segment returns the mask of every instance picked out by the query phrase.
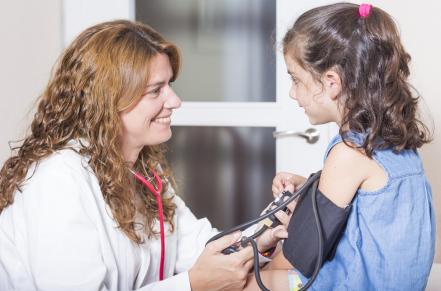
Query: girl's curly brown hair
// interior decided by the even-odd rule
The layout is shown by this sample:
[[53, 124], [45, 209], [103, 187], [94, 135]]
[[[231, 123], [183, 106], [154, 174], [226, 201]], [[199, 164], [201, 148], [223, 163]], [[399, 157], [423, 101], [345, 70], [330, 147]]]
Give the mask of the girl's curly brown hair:
[[[87, 29], [78, 36], [59, 58], [46, 88], [39, 100], [38, 108], [31, 125], [30, 132], [21, 145], [13, 149], [16, 153], [4, 163], [0, 173], [0, 212], [11, 204], [23, 185], [29, 168], [58, 150], [65, 148], [70, 140], [86, 141], [79, 150], [80, 154], [89, 158], [88, 162], [99, 182], [103, 196], [121, 230], [134, 242], [141, 244], [144, 240], [138, 231], [139, 220], [134, 218], [138, 212], [142, 215], [145, 234], [149, 236], [156, 235], [153, 230], [153, 222], [158, 213], [155, 198], [136, 182], [128, 170], [120, 149], [122, 128], [121, 127], [120, 112], [136, 104], [142, 96], [149, 79], [149, 64], [154, 56], [161, 53], [168, 55], [173, 72], [173, 81], [177, 76], [180, 65], [180, 57], [177, 47], [163, 39], [161, 35], [151, 28], [143, 24], [124, 20], [117, 20], [96, 25]], [[133, 168], [141, 173], [147, 174], [145, 169], [162, 167], [161, 178], [165, 181], [171, 180], [169, 168], [165, 162], [163, 145], [143, 147]], [[173, 218], [176, 208], [171, 197], [166, 197], [167, 187], [164, 187], [162, 195], [165, 219], [170, 225], [173, 232]], [[144, 195], [144, 205], [140, 206], [138, 195]]]
[[375, 148], [392, 148], [398, 152], [404, 149], [416, 149], [431, 140], [429, 129], [417, 118], [417, 107], [419, 96], [414, 96], [408, 81], [410, 56], [404, 49], [396, 26], [390, 15], [376, 7], [372, 7], [370, 14], [364, 18], [359, 16], [358, 11], [359, 6], [351, 3], [337, 3], [312, 9], [301, 15], [283, 38], [283, 53], [293, 58], [302, 68], [309, 71], [318, 82], [322, 74], [331, 69], [337, 70], [342, 82], [342, 92], [340, 101], [344, 109], [340, 132], [345, 142], [350, 145], [346, 140], [349, 131], [367, 134], [362, 148], [370, 158]]

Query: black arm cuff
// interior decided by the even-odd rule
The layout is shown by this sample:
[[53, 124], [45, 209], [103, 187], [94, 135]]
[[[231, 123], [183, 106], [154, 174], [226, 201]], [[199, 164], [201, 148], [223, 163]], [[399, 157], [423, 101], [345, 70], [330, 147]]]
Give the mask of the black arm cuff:
[[[288, 236], [283, 245], [283, 254], [290, 263], [307, 278], [311, 277], [315, 269], [318, 253], [318, 243], [319, 241], [316, 224], [316, 220], [313, 212], [312, 201], [314, 187], [310, 187], [310, 189], [303, 195], [299, 199], [295, 210], [288, 226]], [[322, 263], [326, 260], [331, 260], [334, 256], [338, 242], [345, 228], [348, 217], [351, 210], [351, 204], [345, 208], [340, 208], [325, 196], [317, 188], [316, 199], [318, 212], [322, 226], [323, 240], [323, 256]]]

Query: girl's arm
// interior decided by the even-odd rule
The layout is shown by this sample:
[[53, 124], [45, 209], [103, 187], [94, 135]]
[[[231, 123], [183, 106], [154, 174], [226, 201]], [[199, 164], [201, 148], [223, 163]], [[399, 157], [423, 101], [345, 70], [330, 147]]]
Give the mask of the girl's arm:
[[[267, 289], [272, 290], [289, 290], [288, 279], [288, 270], [272, 270], [270, 271], [261, 271], [260, 274], [263, 283]], [[253, 275], [250, 274], [246, 285], [243, 291], [259, 291], [261, 290], [258, 285]]]
[[357, 149], [352, 148], [344, 143], [339, 143], [333, 147], [325, 161], [319, 183], [319, 190], [336, 205], [343, 208], [350, 204], [357, 190], [369, 176], [372, 165], [377, 163], [370, 159]]
[[[350, 147], [343, 143], [338, 143], [331, 151], [325, 162], [320, 179], [319, 186], [320, 191], [336, 205], [343, 208], [351, 202], [357, 190], [370, 176], [375, 166], [378, 167], [375, 162], [356, 149]], [[261, 270], [261, 278], [266, 287], [272, 290], [288, 290], [288, 270], [294, 270], [293, 265], [285, 257], [282, 250], [274, 256], [274, 258]], [[246, 291], [255, 290], [260, 290], [255, 279], [254, 275], [250, 275], [245, 289]]]
[[[375, 162], [356, 149], [350, 147], [342, 142], [333, 147], [325, 162], [320, 179], [319, 186], [320, 191], [336, 205], [343, 208], [351, 202], [358, 188], [367, 180], [375, 166], [379, 167]], [[282, 251], [275, 255], [272, 261], [266, 265], [265, 270], [289, 270], [294, 268], [292, 264], [286, 259]]]

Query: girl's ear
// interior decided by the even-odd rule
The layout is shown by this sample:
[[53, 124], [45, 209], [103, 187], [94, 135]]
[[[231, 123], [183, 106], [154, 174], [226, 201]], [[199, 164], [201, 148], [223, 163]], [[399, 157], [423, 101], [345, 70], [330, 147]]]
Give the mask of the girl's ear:
[[341, 79], [339, 75], [336, 71], [331, 69], [331, 70], [326, 71], [324, 75], [324, 82], [326, 90], [329, 92], [329, 95], [332, 100], [336, 100], [337, 98], [340, 94], [342, 89], [341, 84]]

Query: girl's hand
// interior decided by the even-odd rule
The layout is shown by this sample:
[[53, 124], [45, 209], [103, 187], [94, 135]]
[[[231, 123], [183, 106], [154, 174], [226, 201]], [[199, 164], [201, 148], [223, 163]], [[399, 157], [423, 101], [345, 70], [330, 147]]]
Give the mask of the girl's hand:
[[283, 191], [289, 191], [293, 193], [307, 180], [305, 177], [290, 173], [286, 172], [281, 172], [277, 173], [273, 180], [272, 189], [273, 195], [276, 197], [280, 195]]
[[[289, 191], [293, 194], [307, 179], [304, 177], [290, 173], [284, 172], [280, 172], [276, 174], [273, 180], [272, 188], [273, 196], [275, 197], [279, 197], [283, 191]], [[296, 200], [287, 205], [288, 213], [281, 211], [277, 212], [275, 215], [287, 230], [292, 213], [294, 211], [296, 204]]]
[[[256, 239], [257, 244], [260, 252], [265, 251], [275, 246], [280, 239], [284, 239], [288, 237], [288, 233], [287, 230], [290, 219], [295, 207], [296, 203], [294, 201], [287, 205], [289, 210], [288, 213], [282, 211], [278, 211], [275, 215], [282, 224], [278, 226], [267, 230], [261, 235]], [[302, 185], [307, 179], [303, 177], [298, 175], [284, 172], [279, 172], [273, 180], [272, 189], [274, 197], [279, 197], [283, 191], [289, 191], [294, 193], [296, 189]], [[267, 210], [266, 208], [264, 212]]]

